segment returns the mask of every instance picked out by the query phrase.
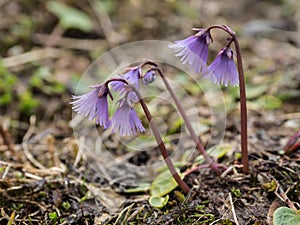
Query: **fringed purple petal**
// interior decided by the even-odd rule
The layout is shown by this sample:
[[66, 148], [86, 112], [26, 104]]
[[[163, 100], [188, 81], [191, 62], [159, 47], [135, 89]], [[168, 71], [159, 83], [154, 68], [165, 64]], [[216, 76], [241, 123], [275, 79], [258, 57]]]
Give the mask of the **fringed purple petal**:
[[183, 64], [187, 64], [186, 63], [190, 64], [196, 74], [197, 73], [204, 72], [206, 67], [207, 67], [206, 63], [208, 56], [208, 47], [210, 42], [207, 40], [210, 40], [210, 35], [208, 32], [204, 32], [204, 33], [198, 36], [194, 35], [182, 40], [176, 41], [175, 40], [175, 44], [170, 44], [169, 47], [174, 49], [174, 50], [177, 54], [175, 55], [181, 57], [181, 60]]
[[134, 134], [135, 135], [136, 135], [136, 131], [141, 132], [145, 132], [145, 129], [142, 124], [141, 121], [138, 116], [134, 109], [131, 109], [129, 116], [130, 125], [132, 130]]
[[96, 123], [105, 128], [107, 128], [109, 125], [108, 107], [107, 96], [108, 93], [106, 93], [99, 98], [98, 99], [98, 94], [102, 86], [98, 86], [94, 90], [80, 96], [72, 96], [73, 101], [70, 103], [74, 106], [72, 106], [72, 109], [79, 114], [85, 116], [87, 116], [89, 120], [93, 120], [94, 118], [96, 119]]
[[103, 96], [99, 98], [98, 97], [96, 105], [97, 109], [96, 116], [96, 124], [100, 124], [99, 125], [104, 127], [105, 129], [109, 127], [109, 120], [108, 109], [108, 105], [107, 96]]
[[74, 101], [71, 102], [72, 106], [72, 109], [79, 114], [83, 115], [84, 116], [88, 116], [90, 120], [94, 119], [96, 115], [96, 104], [98, 93], [100, 89], [101, 88], [98, 88], [96, 89], [80, 96], [73, 96]]
[[211, 72], [209, 73], [203, 77], [208, 78], [215, 84], [227, 86], [229, 82], [232, 86], [236, 86], [239, 85], [239, 79], [237, 70], [233, 57], [233, 53], [231, 49], [229, 48], [223, 48], [218, 54], [215, 60], [209, 65], [208, 70]]
[[121, 101], [119, 106], [114, 115], [111, 122], [112, 122], [113, 131], [117, 133], [121, 136], [127, 136], [136, 135], [137, 131], [140, 132], [144, 132], [145, 130], [141, 122], [133, 108], [132, 108], [126, 103], [128, 102], [124, 100], [122, 101]]
[[123, 102], [121, 102], [112, 119], [111, 123], [112, 121], [113, 132], [115, 132], [119, 134], [121, 136], [128, 136], [132, 135], [132, 132], [130, 127], [129, 118], [130, 111], [131, 109], [127, 103]]

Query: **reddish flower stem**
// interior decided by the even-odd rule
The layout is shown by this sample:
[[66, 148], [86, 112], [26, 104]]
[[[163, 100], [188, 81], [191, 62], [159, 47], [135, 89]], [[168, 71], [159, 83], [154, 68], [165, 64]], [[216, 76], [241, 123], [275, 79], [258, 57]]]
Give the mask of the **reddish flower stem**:
[[207, 29], [208, 31], [215, 28], [216, 29], [220, 29], [226, 32], [231, 36], [235, 46], [237, 61], [237, 66], [239, 77], [240, 102], [240, 106], [241, 126], [241, 151], [242, 155], [243, 173], [248, 175], [249, 171], [248, 146], [247, 133], [247, 116], [246, 95], [246, 91], [245, 84], [243, 67], [241, 49], [237, 38], [235, 33], [232, 29], [225, 25], [215, 25], [208, 28]]
[[133, 86], [131, 86], [131, 87], [138, 97], [143, 110], [149, 122], [151, 130], [152, 130], [157, 143], [164, 160], [168, 167], [172, 175], [175, 180], [185, 193], [189, 193], [190, 189], [187, 184], [183, 181], [177, 172], [168, 154], [164, 143], [161, 137], [157, 127], [154, 122], [151, 114], [146, 104], [138, 90]]
[[195, 143], [198, 150], [203, 156], [208, 165], [214, 170], [214, 172], [220, 175], [221, 173], [219, 169], [217, 164], [210, 158], [203, 146], [201, 142], [200, 137], [197, 136], [180, 102], [169, 84], [162, 71], [159, 67], [154, 67], [152, 69], [158, 72], [164, 83], [171, 96], [175, 103], [181, 116], [182, 117], [187, 128], [189, 132], [191, 137]]
[[[158, 129], [153, 120], [153, 118], [147, 106], [140, 93], [133, 85], [129, 85], [127, 81], [123, 79], [114, 79], [114, 78], [105, 82], [105, 85], [107, 85], [112, 81], [117, 81], [125, 83], [127, 85], [135, 92], [138, 97], [139, 101], [146, 116], [150, 125], [150, 127], [153, 132], [153, 134], [155, 138], [161, 153], [168, 168], [173, 177], [178, 184], [187, 195], [190, 191], [190, 189], [188, 186], [181, 178], [177, 172], [167, 152], [166, 148], [158, 130]], [[153, 64], [151, 65], [155, 65], [157, 64]]]
[[[184, 172], [185, 175], [187, 175], [194, 172], [198, 171], [202, 169], [208, 168], [210, 165], [206, 164], [202, 164], [204, 165], [200, 165], [189, 169]], [[215, 165], [225, 170], [229, 169], [228, 168], [228, 167], [222, 164], [217, 164]]]
[[244, 74], [242, 61], [241, 50], [237, 39], [235, 35], [233, 37], [233, 42], [234, 40], [237, 56], [237, 62], [239, 77], [240, 98], [240, 104], [241, 124], [241, 146], [242, 156], [243, 170], [244, 174], [248, 174], [249, 172], [249, 161], [248, 156], [247, 129], [247, 116], [246, 95], [246, 91], [245, 87]]
[[296, 143], [300, 136], [300, 128], [289, 140], [285, 146], [284, 149], [285, 152], [290, 152], [296, 149], [299, 145], [299, 142], [298, 145]]

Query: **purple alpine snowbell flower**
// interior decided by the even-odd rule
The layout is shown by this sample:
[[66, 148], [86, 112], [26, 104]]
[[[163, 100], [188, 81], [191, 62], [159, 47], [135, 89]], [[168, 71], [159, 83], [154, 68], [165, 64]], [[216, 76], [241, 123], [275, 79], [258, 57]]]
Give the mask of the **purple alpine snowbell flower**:
[[[140, 80], [142, 71], [140, 66], [138, 66], [136, 67], [128, 68], [128, 72], [125, 73], [121, 75], [119, 75], [115, 78], [125, 79], [129, 84], [135, 85], [134, 86], [138, 91], [140, 87]], [[125, 83], [120, 81], [112, 81], [111, 83], [110, 81], [111, 88], [115, 91], [120, 93], [120, 95], [124, 94], [125, 92], [125, 91], [124, 87]]]
[[223, 47], [219, 52], [217, 56], [213, 62], [208, 66], [208, 70], [211, 72], [204, 76], [206, 78], [210, 78], [211, 81], [216, 84], [227, 86], [229, 82], [233, 86], [238, 86], [239, 84], [239, 78], [236, 66], [234, 61], [233, 56], [234, 55], [232, 49], [229, 47]]
[[175, 55], [181, 57], [181, 60], [183, 64], [189, 63], [192, 67], [193, 68], [195, 73], [200, 73], [200, 72], [204, 73], [208, 72], [206, 70], [207, 65], [206, 65], [208, 54], [208, 47], [212, 40], [210, 33], [210, 32], [205, 29], [200, 29], [200, 31], [196, 34], [185, 39], [177, 41], [176, 40], [174, 44], [170, 44], [169, 47], [172, 48], [178, 53]]
[[145, 130], [137, 114], [133, 108], [129, 105], [127, 99], [122, 99], [119, 104], [119, 106], [114, 115], [111, 122], [112, 122], [112, 127], [113, 131], [118, 133], [121, 136], [125, 136], [136, 135], [137, 131], [140, 132], [144, 132]]
[[73, 101], [70, 103], [73, 105], [72, 108], [75, 112], [84, 116], [88, 116], [89, 120], [93, 120], [95, 118], [97, 124], [104, 127], [105, 129], [109, 127], [109, 123], [108, 106], [107, 96], [109, 93], [109, 89], [106, 87], [102, 85], [96, 85], [90, 87], [95, 89], [94, 90], [82, 95], [78, 96], [72, 96]]

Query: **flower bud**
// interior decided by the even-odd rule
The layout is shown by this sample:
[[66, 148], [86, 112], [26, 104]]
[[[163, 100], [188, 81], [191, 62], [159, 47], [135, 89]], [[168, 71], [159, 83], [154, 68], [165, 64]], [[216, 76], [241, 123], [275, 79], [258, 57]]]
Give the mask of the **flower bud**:
[[144, 75], [142, 79], [144, 84], [148, 84], [154, 82], [156, 78], [156, 76], [155, 71], [151, 70], [148, 70]]

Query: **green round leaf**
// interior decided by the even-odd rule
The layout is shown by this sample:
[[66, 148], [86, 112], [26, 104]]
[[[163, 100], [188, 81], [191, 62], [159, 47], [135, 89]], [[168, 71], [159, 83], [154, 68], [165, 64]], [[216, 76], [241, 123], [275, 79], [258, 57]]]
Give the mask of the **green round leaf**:
[[152, 196], [150, 197], [149, 202], [150, 205], [157, 208], [161, 208], [165, 206], [167, 203], [169, 199], [169, 195], [164, 196], [166, 197]]
[[273, 224], [276, 225], [299, 225], [300, 223], [300, 213], [294, 210], [287, 207], [280, 207], [276, 209], [273, 216]]
[[[177, 183], [172, 176], [169, 170], [165, 170], [156, 177], [152, 183], [150, 189], [150, 194], [153, 196], [163, 196], [169, 193], [177, 187], [178, 185]], [[179, 172], [178, 168], [177, 171], [180, 177], [183, 178], [183, 175], [180, 173]]]

